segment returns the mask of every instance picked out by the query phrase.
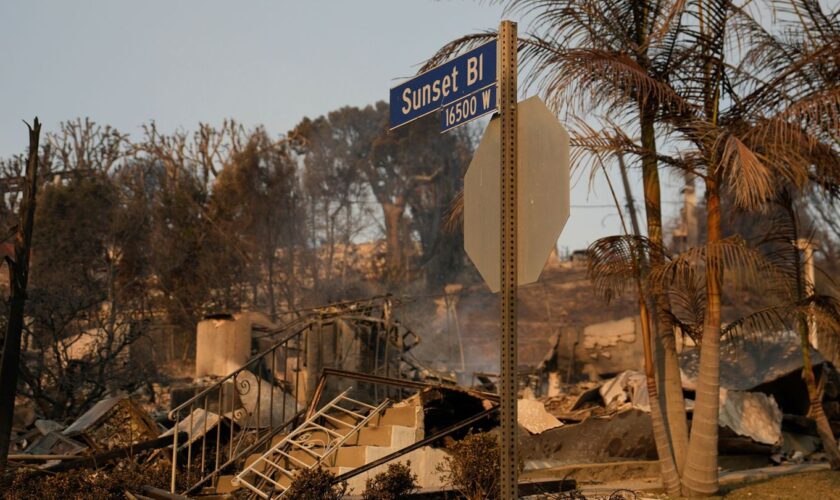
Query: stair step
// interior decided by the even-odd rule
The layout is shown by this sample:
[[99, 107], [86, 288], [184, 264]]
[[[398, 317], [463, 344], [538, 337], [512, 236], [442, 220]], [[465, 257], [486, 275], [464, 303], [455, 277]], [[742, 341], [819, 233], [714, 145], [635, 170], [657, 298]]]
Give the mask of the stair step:
[[343, 446], [338, 450], [334, 459], [328, 461], [328, 465], [332, 467], [342, 467], [357, 468], [392, 453], [395, 449], [388, 447], [361, 445], [363, 446]]
[[[244, 468], [248, 468], [258, 460], [262, 455], [262, 453], [256, 453], [248, 456], [244, 463]], [[265, 466], [263, 463], [258, 463], [254, 468], [259, 471], [262, 472]]]
[[395, 447], [400, 448], [413, 444], [416, 440], [416, 428], [396, 425], [382, 425], [362, 428], [357, 437], [351, 437], [346, 443], [360, 446], [365, 445], [374, 446]]
[[289, 434], [287, 433], [281, 433], [279, 434], [274, 436], [271, 440], [270, 448], [272, 448], [282, 441]]
[[[297, 468], [303, 467], [302, 462], [310, 466], [314, 465], [318, 459], [312, 454], [300, 448], [293, 448], [286, 452], [295, 459], [300, 460], [300, 462], [290, 459], [288, 461], [292, 467]], [[319, 455], [323, 455], [325, 449], [322, 448], [318, 449], [312, 449], [313, 452]]]
[[[264, 480], [263, 476], [268, 476], [273, 481], [280, 484], [282, 487], [287, 488], [290, 486], [292, 480], [288, 475], [281, 473], [275, 468], [268, 464], [264, 464], [265, 470], [261, 470], [259, 474], [252, 472], [247, 473], [244, 478], [248, 483], [253, 484], [259, 483], [260, 481]], [[267, 487], [279, 491], [281, 488], [277, 488], [272, 484], [266, 481]], [[289, 471], [293, 473], [296, 471]]]
[[280, 484], [284, 488], [273, 488], [277, 491], [281, 491], [285, 488], [287, 488], [291, 485], [292, 479], [288, 476], [284, 474], [275, 474], [271, 476], [274, 481]]
[[419, 406], [409, 405], [403, 406], [392, 406], [386, 409], [379, 420], [378, 425], [396, 425], [408, 427], [415, 427], [419, 424], [418, 419], [420, 410]]
[[[341, 438], [322, 430], [313, 430], [299, 436], [297, 436], [295, 440], [300, 443], [319, 445], [323, 445]], [[337, 434], [344, 436], [352, 429], [347, 429], [345, 430], [332, 430]]]
[[[386, 408], [382, 414], [373, 416], [369, 421], [367, 426], [393, 425], [412, 427], [419, 425], [419, 418], [420, 407], [413, 405], [406, 405], [404, 406], [393, 406]], [[330, 417], [343, 421], [352, 425], [358, 421], [351, 416], [340, 412], [337, 414], [330, 413]], [[337, 426], [341, 424], [334, 424]]]
[[237, 490], [242, 487], [238, 485], [234, 486], [231, 481], [235, 477], [232, 475], [223, 475], [219, 476], [215, 490], [216, 494], [221, 494], [230, 493]]
[[[404, 446], [414, 442], [417, 432], [416, 426], [390, 425], [371, 425], [371, 421], [380, 421], [388, 402], [383, 402], [375, 409], [364, 409], [355, 414], [355, 410], [341, 411], [339, 404], [343, 397], [346, 404], [348, 389], [326, 406], [332, 418], [326, 418], [324, 413], [308, 420], [288, 435], [273, 437], [270, 449], [278, 448], [284, 442], [283, 449], [270, 452], [267, 457], [264, 453], [251, 454], [245, 461], [245, 472], [238, 475], [240, 482], [259, 488], [263, 493], [271, 495], [265, 488], [275, 491], [283, 491], [290, 486], [293, 476], [300, 470], [311, 467], [320, 461], [326, 467], [348, 464], [357, 467], [386, 455], [395, 449], [394, 445]], [[392, 413], [389, 419], [396, 423], [410, 423], [417, 420], [414, 412], [401, 409]], [[374, 410], [377, 415], [372, 415], [364, 427], [358, 426], [365, 416]], [[224, 489], [232, 489], [233, 484], [223, 484]], [[338, 441], [344, 441], [341, 447], [334, 447]], [[329, 455], [324, 454], [329, 449]]]

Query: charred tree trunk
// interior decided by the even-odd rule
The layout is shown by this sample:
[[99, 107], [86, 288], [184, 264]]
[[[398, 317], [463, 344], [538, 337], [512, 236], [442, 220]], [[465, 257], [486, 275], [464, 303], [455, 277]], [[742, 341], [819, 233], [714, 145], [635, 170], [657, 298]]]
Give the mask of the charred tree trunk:
[[623, 154], [617, 155], [627, 205], [627, 210], [630, 216], [633, 234], [640, 237], [641, 232], [635, 206], [635, 202], [630, 185]]
[[10, 283], [10, 294], [7, 329], [4, 339], [2, 358], [0, 362], [0, 469], [6, 468], [9, 451], [20, 358], [20, 347], [24, 318], [24, 310], [28, 280], [29, 262], [36, 204], [39, 142], [41, 124], [36, 116], [32, 127], [29, 127], [29, 147], [23, 201], [21, 205], [15, 241], [15, 260], [8, 259]]
[[403, 218], [405, 210], [405, 204], [401, 199], [395, 202], [382, 204], [385, 220], [386, 242], [386, 262], [388, 278], [390, 282], [397, 282], [401, 280], [404, 274], [405, 267], [404, 256], [405, 249], [402, 248]]
[[270, 318], [272, 322], [277, 321], [277, 304], [274, 284], [275, 272], [275, 261], [274, 251], [273, 249], [266, 259], [267, 271], [267, 293], [269, 305]]

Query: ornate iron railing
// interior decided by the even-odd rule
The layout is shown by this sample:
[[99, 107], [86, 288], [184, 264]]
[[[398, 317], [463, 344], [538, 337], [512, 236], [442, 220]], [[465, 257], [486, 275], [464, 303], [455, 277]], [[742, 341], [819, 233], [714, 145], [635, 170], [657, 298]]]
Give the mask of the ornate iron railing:
[[[174, 422], [170, 490], [188, 494], [207, 486], [216, 487], [220, 477], [235, 471], [249, 455], [266, 451], [276, 436], [292, 429], [300, 422], [324, 368], [345, 368], [337, 356], [325, 363], [319, 359], [322, 341], [349, 331], [364, 345], [365, 358], [357, 370], [373, 374], [396, 375], [409, 361], [402, 355], [420, 340], [392, 318], [393, 303], [389, 297], [378, 297], [364, 301], [335, 304], [312, 310], [276, 329], [255, 330], [253, 338], [262, 342], [280, 338], [240, 368], [219, 379], [170, 411], [167, 417]], [[189, 437], [186, 442], [179, 442], [176, 430], [186, 431]]]

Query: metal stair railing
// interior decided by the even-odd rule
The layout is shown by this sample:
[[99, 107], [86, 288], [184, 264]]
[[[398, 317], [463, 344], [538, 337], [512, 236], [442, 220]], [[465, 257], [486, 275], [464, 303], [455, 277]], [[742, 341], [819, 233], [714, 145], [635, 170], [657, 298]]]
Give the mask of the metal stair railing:
[[[274, 498], [283, 498], [290, 487], [281, 483], [280, 476], [286, 476], [289, 485], [298, 471], [317, 467], [334, 454], [350, 438], [358, 435], [362, 428], [374, 417], [380, 414], [392, 403], [387, 398], [377, 406], [370, 405], [346, 396], [352, 389], [346, 389], [278, 443], [237, 474], [232, 481], [233, 486], [244, 486], [260, 497], [267, 499], [273, 497], [271, 489], [281, 493]], [[292, 448], [300, 449], [309, 454], [314, 460], [308, 463], [294, 456]], [[342, 420], [330, 414], [336, 410], [350, 417], [353, 423]], [[348, 403], [361, 408], [363, 413], [341, 406], [341, 403]], [[320, 441], [312, 436], [316, 433], [323, 433], [328, 439]], [[345, 428], [340, 431], [338, 427], [332, 429], [326, 426], [327, 422]], [[315, 444], [323, 445], [317, 448], [321, 452], [315, 451]], [[326, 422], [318, 423], [322, 419]]]
[[[203, 485], [215, 484], [221, 470], [255, 450], [286, 428], [293, 427], [300, 415], [305, 402], [300, 398], [301, 372], [306, 358], [307, 338], [312, 324], [305, 324], [250, 360], [242, 367], [217, 381], [169, 412], [168, 416], [177, 428], [185, 426], [189, 434], [187, 443], [179, 443], [176, 432], [172, 448], [171, 493], [178, 491], [179, 455], [187, 454], [183, 473], [188, 486], [181, 491], [188, 494]], [[255, 396], [255, 403], [249, 412], [240, 402], [243, 396]], [[230, 422], [226, 429], [222, 429], [223, 417]], [[267, 398], [262, 394], [264, 389], [271, 391]], [[264, 381], [262, 375], [268, 373], [268, 380]], [[268, 406], [267, 411], [262, 407], [265, 402]]]
[[[189, 494], [204, 486], [215, 486], [223, 471], [249, 455], [263, 450], [273, 437], [299, 423], [307, 401], [300, 373], [306, 369], [309, 334], [321, 330], [332, 322], [345, 320], [361, 335], [375, 336], [377, 354], [372, 371], [388, 373], [391, 363], [388, 352], [397, 359], [419, 341], [410, 329], [398, 335], [399, 328], [391, 315], [393, 298], [385, 296], [358, 301], [351, 301], [315, 308], [275, 329], [255, 331], [254, 340], [281, 339], [250, 359], [245, 365], [222, 378], [167, 413], [177, 429], [188, 430], [189, 439], [184, 443], [178, 441], [177, 431], [173, 439], [170, 486], [170, 492]], [[254, 408], [246, 409], [240, 402], [242, 396], [253, 397], [252, 391], [257, 392]], [[263, 399], [267, 399], [268, 415], [264, 418]], [[267, 398], [262, 395], [263, 390], [271, 390]], [[275, 394], [278, 386], [283, 394]], [[279, 410], [275, 410], [275, 403], [279, 403]], [[381, 353], [380, 344], [385, 344]]]

